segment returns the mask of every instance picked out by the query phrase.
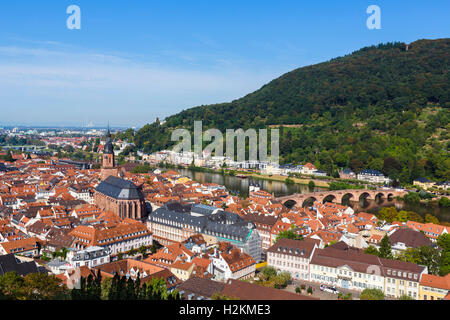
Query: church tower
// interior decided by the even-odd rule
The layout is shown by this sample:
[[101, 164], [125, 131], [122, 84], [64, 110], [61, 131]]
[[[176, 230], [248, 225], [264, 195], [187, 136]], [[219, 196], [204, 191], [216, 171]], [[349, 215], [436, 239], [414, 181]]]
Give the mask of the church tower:
[[102, 157], [102, 161], [101, 178], [102, 181], [106, 179], [107, 177], [112, 176], [118, 176], [118, 171], [116, 167], [115, 162], [114, 148], [112, 143], [110, 130], [108, 125], [108, 129], [106, 137], [107, 139], [104, 149]]

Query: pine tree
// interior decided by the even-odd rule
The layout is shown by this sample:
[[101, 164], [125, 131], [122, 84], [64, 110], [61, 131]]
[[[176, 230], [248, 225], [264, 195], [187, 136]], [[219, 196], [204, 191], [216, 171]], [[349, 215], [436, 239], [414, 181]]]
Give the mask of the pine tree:
[[100, 269], [98, 269], [96, 279], [95, 277], [94, 289], [95, 287], [94, 293], [95, 297], [93, 298], [96, 300], [101, 300], [101, 286], [102, 278]]
[[84, 294], [84, 299], [87, 300], [93, 300], [94, 298], [95, 293], [94, 292], [94, 280], [92, 274], [89, 274], [88, 279], [87, 277], [87, 282]]
[[135, 282], [130, 276], [127, 281], [126, 288], [126, 299], [129, 300], [134, 300], [136, 299], [135, 292]]
[[124, 276], [119, 280], [118, 293], [118, 300], [127, 300], [127, 280], [125, 276]]
[[136, 300], [140, 300], [142, 299], [141, 294], [141, 289], [142, 291], [140, 277], [140, 272], [138, 272], [136, 281], [135, 286], [135, 298]]
[[393, 258], [390, 241], [388, 235], [387, 237], [387, 233], [382, 239], [380, 243], [379, 254], [379, 256], [380, 258], [391, 259]]
[[108, 296], [108, 300], [118, 300], [119, 295], [118, 294], [119, 290], [119, 286], [120, 278], [118, 274], [119, 273], [116, 273], [113, 278], [110, 290]]

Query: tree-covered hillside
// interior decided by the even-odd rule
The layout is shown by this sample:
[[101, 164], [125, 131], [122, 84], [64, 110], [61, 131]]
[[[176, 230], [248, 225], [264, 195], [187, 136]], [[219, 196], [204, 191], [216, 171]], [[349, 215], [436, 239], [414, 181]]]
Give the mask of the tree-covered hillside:
[[414, 178], [423, 177], [440, 180], [450, 180], [449, 138], [450, 76], [449, 70], [450, 54], [450, 39], [420, 40], [407, 46], [403, 43], [390, 43], [364, 48], [349, 55], [316, 65], [300, 68], [284, 75], [243, 98], [227, 103], [192, 108], [172, 116], [162, 125], [158, 122], [143, 127], [134, 138], [136, 145], [145, 151], [152, 152], [171, 146], [170, 133], [175, 128], [183, 127], [191, 129], [194, 121], [202, 120], [204, 128], [233, 129], [261, 128], [281, 126], [281, 135], [280, 149], [283, 162], [288, 163], [309, 161], [331, 174], [335, 173], [339, 167], [350, 167], [357, 171], [366, 168], [378, 169], [403, 182], [411, 182]]

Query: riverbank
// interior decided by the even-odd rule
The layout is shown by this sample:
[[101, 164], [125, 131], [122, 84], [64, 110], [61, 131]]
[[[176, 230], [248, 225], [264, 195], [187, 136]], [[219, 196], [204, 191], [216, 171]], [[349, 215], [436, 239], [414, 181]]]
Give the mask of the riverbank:
[[239, 172], [239, 174], [241, 174], [258, 179], [270, 181], [286, 182], [287, 177], [288, 178], [293, 181], [294, 184], [307, 185], [309, 185], [309, 181], [313, 181], [316, 187], [325, 188], [329, 189], [330, 185], [327, 183], [323, 181], [315, 179], [306, 179], [293, 177], [289, 177], [278, 175], [266, 175], [254, 173], [249, 173], [247, 172], [243, 173]]
[[216, 170], [208, 168], [200, 167], [191, 167], [182, 168], [196, 172], [212, 173], [217, 174], [221, 174], [231, 176], [241, 176], [250, 177], [261, 180], [282, 182], [285, 183], [288, 177], [294, 184], [305, 185], [309, 185], [310, 181], [313, 181], [316, 187], [324, 188], [329, 189], [330, 187], [329, 183], [325, 182], [321, 180], [310, 178], [312, 179], [294, 177], [290, 177], [279, 175], [267, 175], [259, 173], [243, 171], [224, 169]]

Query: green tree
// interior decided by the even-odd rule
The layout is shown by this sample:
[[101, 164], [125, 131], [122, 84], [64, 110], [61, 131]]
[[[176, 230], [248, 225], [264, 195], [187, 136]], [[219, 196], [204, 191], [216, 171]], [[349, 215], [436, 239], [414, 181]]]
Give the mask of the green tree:
[[435, 275], [439, 274], [439, 272], [441, 264], [441, 256], [439, 250], [436, 249], [429, 246], [423, 246], [419, 248], [420, 262], [420, 264], [428, 267], [428, 272]]
[[443, 196], [439, 201], [439, 203], [438, 201], [439, 206], [444, 207], [450, 207], [450, 199], [447, 199], [449, 198]]
[[278, 289], [280, 289], [284, 288], [288, 285], [291, 280], [291, 275], [289, 272], [283, 271], [285, 272], [281, 272], [273, 278], [274, 282], [274, 287]]
[[47, 273], [32, 273], [24, 276], [23, 286], [26, 293], [27, 299], [32, 300], [47, 300], [64, 299], [68, 293], [67, 287], [61, 285], [61, 281], [52, 275], [48, 275]]
[[147, 247], [145, 245], [141, 245], [143, 246], [139, 247], [138, 251], [141, 255], [142, 253], [142, 256], [145, 256], [147, 252]]
[[413, 192], [411, 192], [407, 194], [403, 197], [403, 199], [405, 202], [414, 203], [419, 203], [421, 199], [419, 193]]
[[365, 252], [364, 253], [368, 254], [377, 255], [378, 257], [379, 253], [378, 249], [371, 245], [363, 251]]
[[110, 293], [113, 280], [113, 278], [106, 278], [102, 281], [101, 286], [101, 299], [103, 300], [107, 300], [109, 299], [109, 295]]
[[0, 277], [0, 290], [8, 299], [17, 300], [25, 300], [27, 296], [26, 291], [24, 285], [24, 278], [19, 275], [15, 272], [8, 272]]
[[425, 223], [430, 223], [439, 224], [439, 220], [434, 216], [430, 214], [426, 214], [425, 217]]
[[419, 250], [416, 248], [408, 248], [408, 249], [401, 253], [399, 255], [397, 258], [398, 260], [419, 264], [421, 263], [421, 258]]
[[114, 277], [112, 279], [110, 287], [108, 294], [108, 300], [118, 300], [119, 298], [119, 292], [120, 284], [119, 286], [120, 278], [120, 277], [118, 273], [115, 273]]
[[383, 220], [387, 222], [391, 223], [397, 219], [398, 212], [396, 208], [394, 207], [383, 207], [385, 208], [381, 208], [378, 213], [378, 219]]
[[276, 269], [272, 267], [267, 266], [263, 268], [260, 273], [260, 278], [264, 281], [269, 281], [276, 277], [277, 273]]
[[380, 242], [379, 255], [380, 258], [391, 259], [393, 258], [390, 241], [388, 235], [386, 234], [382, 239]]
[[158, 247], [154, 241], [153, 243], [150, 250], [152, 254], [156, 253], [158, 249]]
[[360, 296], [360, 300], [384, 300], [384, 292], [378, 289], [367, 289], [367, 288], [363, 290]]
[[279, 233], [276, 238], [276, 242], [277, 241], [284, 238], [285, 239], [299, 240], [303, 240], [303, 236], [297, 233], [296, 229], [293, 227], [291, 227], [291, 229], [285, 231], [279, 232]]
[[443, 252], [450, 252], [450, 234], [448, 233], [447, 233], [440, 235], [437, 239], [436, 244], [437, 244], [439, 248], [441, 248]]

